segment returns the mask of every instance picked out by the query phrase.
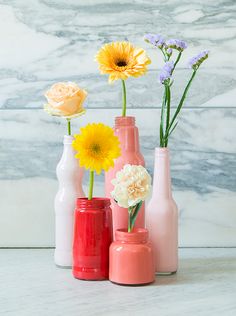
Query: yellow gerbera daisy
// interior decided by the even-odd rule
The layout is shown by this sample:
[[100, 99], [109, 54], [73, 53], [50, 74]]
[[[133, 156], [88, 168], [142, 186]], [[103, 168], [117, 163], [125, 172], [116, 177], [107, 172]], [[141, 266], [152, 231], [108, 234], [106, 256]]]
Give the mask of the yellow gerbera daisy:
[[151, 63], [151, 61], [142, 48], [138, 48], [134, 47], [131, 43], [127, 42], [111, 42], [113, 43], [106, 44], [101, 48], [96, 56], [96, 59], [99, 64], [99, 67], [101, 74], [109, 74], [109, 82], [113, 82], [115, 80], [120, 79], [124, 80], [131, 76], [138, 77], [146, 73], [147, 69], [147, 65]]
[[112, 128], [101, 123], [92, 123], [94, 124], [89, 124], [85, 127], [81, 128], [81, 133], [77, 135], [74, 135], [75, 139], [72, 144], [73, 147], [77, 153], [74, 157], [79, 158], [80, 166], [90, 170], [91, 171], [96, 171], [99, 175], [102, 169], [106, 171], [110, 168], [114, 166], [114, 159], [118, 158], [121, 154], [118, 137], [115, 136]]

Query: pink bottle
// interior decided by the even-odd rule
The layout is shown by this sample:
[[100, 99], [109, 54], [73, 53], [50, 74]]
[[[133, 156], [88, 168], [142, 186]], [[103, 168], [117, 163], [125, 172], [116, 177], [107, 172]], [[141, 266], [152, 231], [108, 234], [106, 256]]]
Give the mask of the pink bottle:
[[156, 264], [156, 272], [170, 274], [176, 272], [178, 267], [178, 212], [176, 204], [172, 197], [170, 171], [169, 152], [168, 148], [156, 148], [155, 153], [154, 179], [153, 184], [153, 192], [152, 197], [147, 207], [146, 216], [146, 222], [150, 235], [150, 241], [152, 242], [154, 249], [154, 253]]
[[153, 282], [155, 279], [155, 270], [154, 263], [152, 246], [148, 240], [148, 233], [147, 229], [138, 228], [129, 233], [125, 230], [121, 229], [116, 231], [116, 241], [113, 242], [110, 247], [110, 254], [109, 258], [110, 262], [109, 267], [109, 277], [110, 281], [120, 284], [130, 285], [147, 284]]
[[[128, 229], [128, 212], [126, 208], [119, 207], [115, 201], [111, 197], [110, 192], [113, 191], [113, 186], [110, 181], [115, 178], [116, 172], [122, 169], [125, 164], [141, 165], [145, 166], [144, 159], [140, 151], [139, 142], [139, 134], [138, 129], [135, 125], [135, 118], [130, 116], [126, 116], [124, 117], [116, 117], [115, 122], [115, 129], [114, 127], [115, 135], [119, 138], [121, 145], [122, 154], [115, 162], [114, 168], [110, 169], [105, 176], [105, 191], [106, 197], [111, 198], [111, 203], [113, 224], [113, 235], [115, 240], [115, 231], [118, 229]], [[145, 228], [145, 208], [144, 203], [139, 213], [135, 223], [135, 227]]]

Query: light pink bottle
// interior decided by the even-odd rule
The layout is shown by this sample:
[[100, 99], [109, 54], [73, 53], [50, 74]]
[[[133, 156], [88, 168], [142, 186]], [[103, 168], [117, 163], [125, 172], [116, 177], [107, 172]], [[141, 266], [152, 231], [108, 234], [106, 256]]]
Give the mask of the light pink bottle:
[[[106, 197], [111, 198], [111, 205], [113, 222], [113, 228], [114, 240], [115, 238], [115, 233], [117, 229], [128, 229], [128, 212], [126, 208], [119, 207], [115, 201], [111, 197], [110, 192], [113, 191], [113, 186], [111, 180], [115, 178], [117, 171], [121, 170], [125, 164], [141, 165], [145, 166], [144, 159], [140, 151], [139, 142], [139, 134], [138, 129], [135, 125], [135, 117], [125, 116], [127, 117], [116, 117], [114, 130], [115, 134], [119, 138], [121, 145], [122, 154], [115, 162], [114, 168], [110, 169], [105, 176], [105, 189]], [[144, 228], [145, 226], [145, 207], [144, 203], [139, 213], [135, 223], [135, 227]]]
[[178, 267], [178, 212], [176, 204], [172, 197], [170, 171], [169, 152], [168, 148], [156, 148], [155, 153], [154, 178], [153, 185], [153, 192], [152, 197], [147, 207], [146, 214], [146, 222], [150, 237], [154, 250], [154, 254], [156, 265], [156, 273], [166, 273], [170, 274], [176, 272]]

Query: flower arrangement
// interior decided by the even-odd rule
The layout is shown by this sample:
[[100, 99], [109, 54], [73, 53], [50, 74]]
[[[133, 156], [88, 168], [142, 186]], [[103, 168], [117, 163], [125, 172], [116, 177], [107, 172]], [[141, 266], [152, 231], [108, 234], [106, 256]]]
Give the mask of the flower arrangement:
[[138, 213], [142, 205], [142, 203], [147, 197], [150, 191], [151, 187], [151, 178], [148, 172], [143, 166], [139, 165], [130, 165], [128, 164], [123, 167], [124, 168], [116, 173], [116, 178], [111, 181], [114, 186], [114, 190], [110, 193], [119, 206], [124, 208], [128, 208], [128, 232], [132, 232]]
[[76, 83], [72, 82], [59, 82], [52, 85], [50, 89], [44, 94], [46, 98], [48, 103], [44, 105], [45, 111], [51, 115], [56, 116], [64, 117], [67, 121], [68, 135], [71, 135], [71, 119], [79, 116], [85, 113], [85, 109], [83, 107], [83, 103], [87, 96], [87, 92], [79, 87]]
[[[192, 70], [192, 73], [188, 82], [184, 90], [180, 100], [172, 117], [171, 116], [171, 87], [173, 84], [173, 74], [176, 67], [178, 63], [181, 58], [183, 51], [187, 48], [187, 44], [183, 41], [178, 39], [173, 39], [165, 40], [161, 35], [157, 34], [146, 34], [144, 38], [146, 42], [151, 44], [160, 50], [164, 58], [165, 64], [160, 73], [159, 78], [160, 82], [164, 87], [164, 92], [162, 105], [161, 110], [160, 135], [160, 147], [167, 147], [168, 145], [169, 136], [170, 136], [176, 127], [178, 123], [176, 120], [178, 115], [181, 110], [190, 87], [193, 80], [200, 66], [208, 57], [209, 51], [206, 50], [193, 57], [189, 61], [189, 65]], [[178, 52], [176, 56], [173, 61], [172, 59], [174, 55], [174, 51]]]
[[144, 50], [141, 48], [134, 47], [131, 43], [127, 42], [113, 42], [104, 45], [99, 51], [96, 56], [96, 60], [99, 64], [99, 67], [101, 74], [109, 74], [109, 84], [116, 80], [120, 79], [122, 83], [123, 106], [122, 107], [122, 116], [126, 116], [126, 89], [125, 80], [130, 77], [137, 77], [141, 76], [147, 72], [147, 65], [151, 63], [151, 61]]
[[77, 135], [74, 135], [74, 140], [72, 146], [77, 153], [76, 153], [75, 157], [79, 159], [80, 166], [90, 170], [89, 190], [88, 199], [91, 200], [93, 196], [94, 174], [94, 170], [98, 174], [100, 174], [102, 170], [108, 171], [108, 169], [114, 166], [114, 160], [120, 156], [120, 149], [118, 137], [115, 136], [112, 128], [101, 123], [92, 123], [94, 124], [89, 124], [85, 127], [81, 128], [81, 133]]

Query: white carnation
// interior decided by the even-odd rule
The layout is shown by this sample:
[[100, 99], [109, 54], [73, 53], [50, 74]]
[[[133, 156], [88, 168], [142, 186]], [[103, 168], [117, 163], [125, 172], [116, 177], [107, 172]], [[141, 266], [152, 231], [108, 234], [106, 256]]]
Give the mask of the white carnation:
[[140, 201], [144, 201], [147, 197], [150, 191], [151, 187], [151, 178], [149, 174], [143, 166], [131, 165], [128, 164], [123, 167], [123, 169], [116, 174], [116, 178], [111, 181], [114, 186], [114, 190], [111, 193], [112, 197], [113, 197], [120, 207], [128, 208], [134, 206], [140, 202]]

